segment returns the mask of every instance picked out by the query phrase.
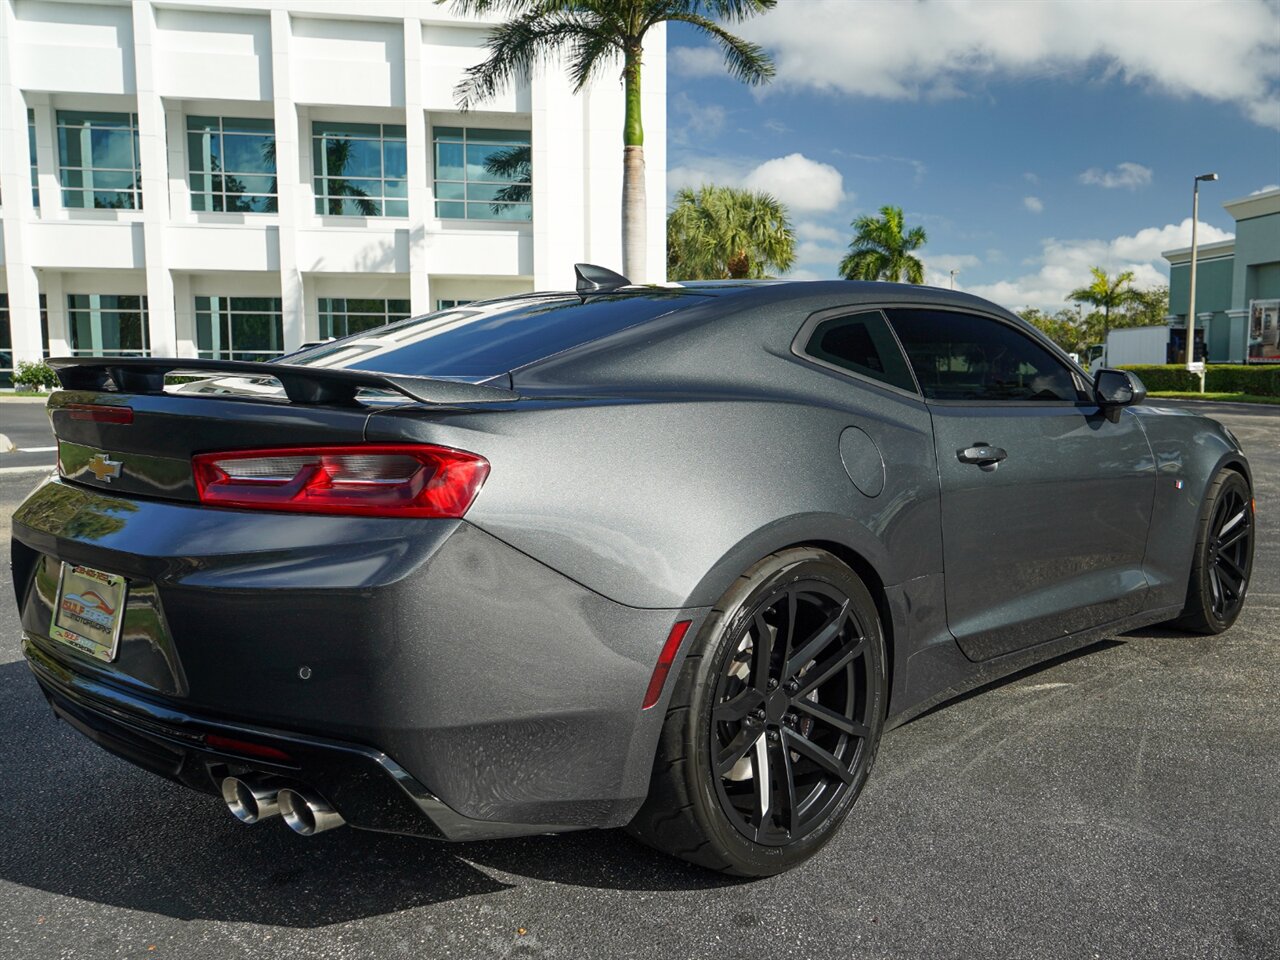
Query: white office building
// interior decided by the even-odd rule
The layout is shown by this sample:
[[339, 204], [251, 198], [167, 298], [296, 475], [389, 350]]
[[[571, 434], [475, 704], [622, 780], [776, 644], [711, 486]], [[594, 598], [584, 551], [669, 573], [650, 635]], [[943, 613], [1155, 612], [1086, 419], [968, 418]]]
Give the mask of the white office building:
[[[0, 384], [16, 360], [71, 354], [170, 355], [262, 359], [320, 340], [469, 300], [572, 285], [574, 261], [621, 265], [622, 94], [611, 77], [575, 97], [561, 70], [540, 71], [467, 115], [456, 110], [453, 92], [466, 67], [484, 57], [485, 24], [457, 18], [430, 0], [0, 0]], [[647, 42], [645, 101], [650, 276], [632, 280], [663, 280], [665, 180], [665, 42], [657, 29]]]

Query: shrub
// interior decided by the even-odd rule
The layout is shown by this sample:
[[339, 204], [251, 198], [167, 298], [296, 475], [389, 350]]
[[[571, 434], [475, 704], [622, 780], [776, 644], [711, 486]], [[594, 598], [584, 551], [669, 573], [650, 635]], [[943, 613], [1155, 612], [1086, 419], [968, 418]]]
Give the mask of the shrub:
[[43, 361], [21, 361], [16, 364], [12, 378], [14, 385], [25, 385], [31, 387], [56, 388], [59, 384], [58, 377], [51, 367]]
[[1136, 373], [1150, 392], [1174, 391], [1195, 391], [1199, 389], [1198, 377], [1190, 373], [1182, 365], [1128, 365], [1120, 368]]
[[1280, 396], [1280, 365], [1216, 365], [1206, 368], [1206, 391], [1242, 393], [1264, 396]]
[[[1243, 393], [1255, 395], [1280, 397], [1280, 365], [1211, 364], [1206, 366], [1205, 391], [1220, 393]], [[1186, 371], [1184, 365], [1129, 365], [1122, 368], [1136, 373], [1149, 391], [1199, 391], [1199, 381], [1197, 376]]]

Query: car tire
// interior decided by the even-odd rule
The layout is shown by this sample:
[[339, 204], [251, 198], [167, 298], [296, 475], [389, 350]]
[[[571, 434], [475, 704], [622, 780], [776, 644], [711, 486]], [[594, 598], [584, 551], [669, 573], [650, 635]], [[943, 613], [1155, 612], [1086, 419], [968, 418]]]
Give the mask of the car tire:
[[1251, 573], [1255, 536], [1255, 522], [1251, 490], [1245, 478], [1237, 471], [1224, 468], [1215, 476], [1206, 493], [1197, 526], [1197, 536], [1189, 581], [1186, 605], [1181, 614], [1171, 625], [1179, 629], [1203, 635], [1219, 634], [1230, 628], [1236, 620], [1243, 606]]
[[[658, 745], [648, 797], [628, 829], [643, 842], [673, 856], [732, 876], [759, 877], [785, 872], [809, 858], [831, 839], [860, 793], [874, 762], [888, 701], [884, 633], [875, 602], [859, 576], [832, 554], [815, 548], [790, 548], [766, 557], [741, 576], [718, 603], [694, 639], [675, 684]], [[757, 649], [757, 636], [768, 638]]]

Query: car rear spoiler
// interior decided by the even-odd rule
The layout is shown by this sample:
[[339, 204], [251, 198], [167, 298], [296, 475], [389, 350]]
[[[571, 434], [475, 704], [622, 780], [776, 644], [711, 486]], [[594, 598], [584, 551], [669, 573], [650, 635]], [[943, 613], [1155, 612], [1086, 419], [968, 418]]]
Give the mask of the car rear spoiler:
[[289, 401], [298, 404], [352, 403], [360, 389], [391, 390], [415, 401], [438, 404], [508, 402], [520, 398], [514, 391], [505, 387], [443, 379], [284, 363], [183, 358], [129, 357], [114, 358], [92, 357], [60, 357], [47, 360], [65, 389], [113, 390], [132, 393], [159, 394], [164, 392], [166, 375], [171, 373], [202, 372], [218, 375], [275, 379], [281, 384]]

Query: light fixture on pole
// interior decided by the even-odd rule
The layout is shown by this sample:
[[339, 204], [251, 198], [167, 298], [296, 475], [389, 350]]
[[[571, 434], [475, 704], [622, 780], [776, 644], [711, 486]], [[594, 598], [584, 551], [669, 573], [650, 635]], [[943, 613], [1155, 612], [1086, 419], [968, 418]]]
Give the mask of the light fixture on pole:
[[953, 290], [955, 289], [955, 279], [956, 275], [959, 271], [953, 268], [949, 271], [950, 277], [950, 289]]
[[1195, 309], [1197, 266], [1197, 251], [1198, 200], [1199, 182], [1217, 181], [1219, 177], [1217, 173], [1208, 173], [1194, 177], [1193, 194], [1193, 207], [1189, 283], [1189, 293], [1186, 340], [1186, 370], [1199, 376], [1199, 392], [1204, 393], [1205, 372], [1203, 362], [1197, 362], [1195, 358]]

